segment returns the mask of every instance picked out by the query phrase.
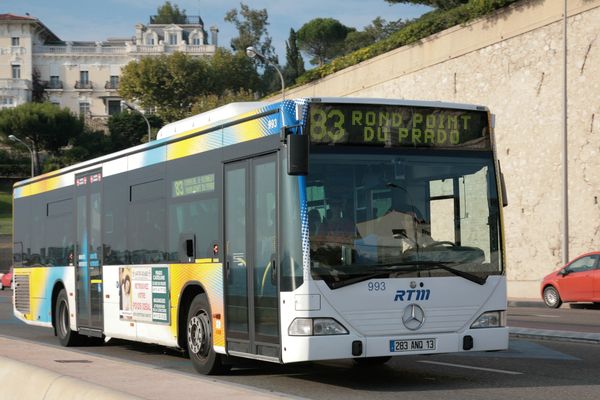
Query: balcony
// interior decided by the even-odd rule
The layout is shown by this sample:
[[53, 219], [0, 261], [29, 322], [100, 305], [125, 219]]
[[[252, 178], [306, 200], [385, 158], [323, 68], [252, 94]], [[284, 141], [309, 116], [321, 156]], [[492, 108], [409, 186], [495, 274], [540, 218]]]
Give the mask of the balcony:
[[46, 91], [47, 90], [62, 90], [64, 89], [63, 84], [64, 83], [60, 80], [56, 81], [50, 81], [46, 83], [44, 87]]
[[119, 82], [117, 81], [106, 81], [105, 86], [104, 86], [106, 90], [118, 90], [119, 86]]
[[80, 90], [93, 90], [93, 86], [91, 81], [76, 81], [75, 85], [75, 89]]
[[[202, 18], [199, 16], [187, 16], [181, 21], [183, 22], [178, 22], [174, 24], [176, 25], [204, 25]], [[164, 25], [168, 25], [168, 24], [157, 22], [158, 17], [159, 16], [155, 15], [154, 16], [150, 16], [150, 24]]]

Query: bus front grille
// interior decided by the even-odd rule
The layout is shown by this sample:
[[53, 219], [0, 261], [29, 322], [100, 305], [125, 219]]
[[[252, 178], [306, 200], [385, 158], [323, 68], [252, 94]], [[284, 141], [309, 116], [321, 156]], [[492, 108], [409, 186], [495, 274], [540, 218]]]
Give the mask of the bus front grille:
[[27, 315], [30, 311], [30, 288], [29, 275], [14, 275], [15, 290], [15, 308], [20, 312]]

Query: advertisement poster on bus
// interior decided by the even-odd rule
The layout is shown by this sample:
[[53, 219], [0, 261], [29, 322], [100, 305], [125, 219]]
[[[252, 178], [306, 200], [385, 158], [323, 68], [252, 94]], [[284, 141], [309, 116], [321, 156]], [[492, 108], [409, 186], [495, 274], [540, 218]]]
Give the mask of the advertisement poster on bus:
[[142, 322], [148, 322], [169, 323], [168, 272], [168, 267], [123, 267], [119, 269], [120, 283], [120, 319]]

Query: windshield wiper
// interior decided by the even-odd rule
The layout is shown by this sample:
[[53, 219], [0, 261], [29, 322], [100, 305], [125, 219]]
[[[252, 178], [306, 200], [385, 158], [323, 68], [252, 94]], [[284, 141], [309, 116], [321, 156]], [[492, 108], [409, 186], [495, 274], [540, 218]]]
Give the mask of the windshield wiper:
[[355, 277], [340, 281], [334, 281], [329, 284], [331, 289], [336, 289], [372, 279], [389, 276], [391, 273], [402, 272], [408, 272], [423, 271], [437, 269], [441, 269], [480, 285], [485, 285], [487, 278], [482, 278], [473, 274], [451, 267], [443, 263], [426, 261], [415, 261], [413, 262], [400, 263], [380, 264], [376, 264], [377, 269], [374, 269], [375, 273]]

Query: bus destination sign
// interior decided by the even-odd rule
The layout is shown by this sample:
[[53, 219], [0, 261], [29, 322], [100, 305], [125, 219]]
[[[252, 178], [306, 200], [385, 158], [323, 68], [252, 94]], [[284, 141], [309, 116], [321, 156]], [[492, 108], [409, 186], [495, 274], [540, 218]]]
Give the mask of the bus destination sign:
[[312, 144], [343, 145], [360, 145], [390, 147], [475, 148], [479, 149], [489, 147], [489, 138], [487, 113], [483, 111], [445, 108], [392, 105], [340, 104], [311, 103], [309, 113], [308, 130]]

